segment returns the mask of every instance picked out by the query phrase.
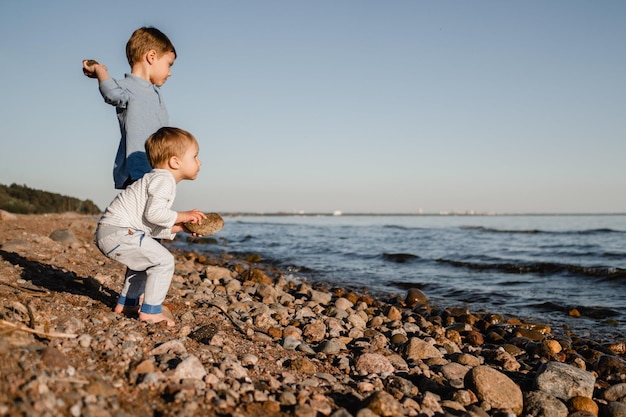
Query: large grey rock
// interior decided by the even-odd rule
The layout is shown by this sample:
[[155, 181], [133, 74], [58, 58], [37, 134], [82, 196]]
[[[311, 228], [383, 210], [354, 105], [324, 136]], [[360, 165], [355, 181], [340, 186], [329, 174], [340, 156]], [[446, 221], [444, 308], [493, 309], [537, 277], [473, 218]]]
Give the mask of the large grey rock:
[[596, 378], [593, 374], [576, 367], [564, 363], [552, 361], [544, 364], [538, 369], [535, 384], [537, 389], [552, 395], [562, 400], [566, 401], [573, 397], [577, 396], [592, 397]]

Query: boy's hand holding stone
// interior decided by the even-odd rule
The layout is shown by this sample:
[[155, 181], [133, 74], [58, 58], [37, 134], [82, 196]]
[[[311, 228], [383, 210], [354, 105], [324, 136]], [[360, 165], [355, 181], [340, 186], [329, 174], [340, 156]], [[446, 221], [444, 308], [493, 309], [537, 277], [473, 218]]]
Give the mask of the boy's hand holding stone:
[[90, 78], [97, 78], [96, 67], [99, 66], [103, 67], [104, 70], [107, 71], [107, 67], [102, 64], [99, 64], [96, 60], [90, 59], [87, 59], [83, 60], [83, 74]]

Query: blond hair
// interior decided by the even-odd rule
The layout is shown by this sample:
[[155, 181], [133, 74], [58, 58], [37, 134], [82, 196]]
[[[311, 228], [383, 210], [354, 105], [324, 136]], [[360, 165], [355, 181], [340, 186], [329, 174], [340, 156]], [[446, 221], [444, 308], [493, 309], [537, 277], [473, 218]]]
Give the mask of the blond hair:
[[173, 127], [162, 127], [149, 137], [144, 145], [149, 163], [154, 168], [161, 166], [173, 156], [182, 157], [190, 146], [197, 143], [196, 138], [190, 133], [182, 129]]
[[156, 51], [159, 58], [164, 54], [168, 52], [173, 52], [175, 57], [177, 56], [176, 51], [172, 43], [166, 35], [159, 30], [153, 27], [141, 27], [133, 32], [126, 45], [126, 51], [127, 59], [131, 67], [136, 63], [141, 61], [145, 53], [153, 49]]

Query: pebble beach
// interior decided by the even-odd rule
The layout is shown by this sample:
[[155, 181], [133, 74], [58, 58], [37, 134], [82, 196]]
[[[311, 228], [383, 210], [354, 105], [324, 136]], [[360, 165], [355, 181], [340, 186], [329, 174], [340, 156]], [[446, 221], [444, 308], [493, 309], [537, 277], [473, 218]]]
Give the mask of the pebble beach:
[[495, 311], [472, 312], [467, 307], [431, 305], [427, 293], [412, 287], [403, 294], [386, 298], [344, 288], [291, 280], [287, 273], [251, 254], [220, 253], [212, 256], [171, 248], [178, 262], [166, 303], [176, 321], [173, 329], [111, 312], [124, 277], [124, 267], [104, 257], [92, 243], [97, 218], [74, 214], [18, 215], [2, 212], [0, 226], [0, 416], [128, 417], [133, 416], [280, 416], [314, 417], [425, 416], [626, 416], [626, 341], [600, 342], [565, 332], [554, 333], [550, 323], [527, 322]]

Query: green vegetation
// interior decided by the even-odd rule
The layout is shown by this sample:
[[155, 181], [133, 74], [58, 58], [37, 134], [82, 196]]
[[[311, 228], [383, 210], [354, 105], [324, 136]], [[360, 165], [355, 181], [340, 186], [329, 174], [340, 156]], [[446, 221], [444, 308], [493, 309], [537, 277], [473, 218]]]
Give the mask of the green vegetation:
[[27, 186], [14, 184], [7, 186], [0, 184], [0, 209], [13, 213], [26, 214], [37, 214], [52, 213], [75, 212], [83, 214], [100, 214], [102, 211], [90, 200], [80, 200], [76, 198], [65, 196], [59, 194], [28, 188]]

